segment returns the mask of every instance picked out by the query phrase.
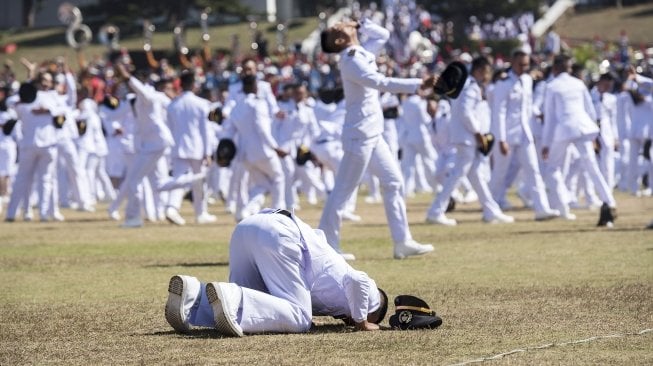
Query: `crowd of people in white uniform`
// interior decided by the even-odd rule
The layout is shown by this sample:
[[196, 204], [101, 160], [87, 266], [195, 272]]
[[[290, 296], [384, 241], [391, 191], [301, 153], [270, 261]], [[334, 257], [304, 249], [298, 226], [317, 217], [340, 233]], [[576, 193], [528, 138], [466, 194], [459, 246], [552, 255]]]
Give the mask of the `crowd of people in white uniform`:
[[[221, 200], [238, 222], [266, 205], [290, 210], [299, 207], [298, 193], [305, 195], [307, 204], [317, 204], [333, 191], [335, 176], [344, 154], [341, 135], [347, 128], [345, 99], [335, 54], [322, 54], [311, 64], [299, 54], [282, 65], [252, 58], [232, 61], [232, 73], [222, 72], [220, 84], [211, 77], [226, 61], [222, 59], [188, 70], [134, 70], [126, 59], [85, 69], [76, 76], [62, 61], [24, 62], [29, 76], [22, 81], [38, 88], [34, 101], [21, 100], [21, 84], [3, 72], [5, 85], [0, 90], [0, 193], [6, 221], [33, 220], [33, 207], [37, 207], [40, 221], [64, 221], [60, 207], [94, 212], [97, 202], [109, 202], [108, 216], [128, 227], [141, 227], [144, 221], [168, 220], [182, 226], [186, 220], [178, 213], [184, 196], [191, 191], [196, 224], [213, 223], [217, 218], [208, 212], [207, 203]], [[500, 69], [488, 54], [471, 60], [461, 58], [469, 67], [469, 79], [459, 99], [434, 96], [428, 89], [404, 94], [382, 92], [379, 98], [384, 117], [383, 138], [400, 163], [403, 182], [402, 194], [409, 198], [420, 192], [434, 193], [434, 201], [425, 216], [429, 223], [456, 225], [445, 213], [454, 204], [480, 200], [484, 221], [508, 223], [514, 219], [503, 212], [512, 207], [505, 194], [513, 186], [525, 205], [533, 208], [536, 221], [558, 217], [573, 220], [572, 208], [616, 209], [613, 187], [639, 196], [650, 195], [647, 178], [651, 176], [650, 143], [653, 108], [651, 79], [631, 67], [606, 72], [588, 86], [567, 58], [550, 56], [547, 70], [536, 64], [529, 53], [517, 50]], [[227, 137], [235, 141], [238, 153], [229, 166], [218, 166], [213, 156], [219, 141]], [[377, 176], [367, 171], [362, 178], [368, 203], [381, 203], [382, 186]], [[378, 72], [386, 76], [406, 75], [405, 69], [379, 52]], [[307, 65], [314, 70], [326, 70], [323, 87], [317, 89], [305, 79]], [[358, 221], [355, 190], [341, 213], [343, 219]], [[496, 140], [490, 155], [479, 154], [476, 148], [490, 131]], [[429, 73], [424, 65], [419, 76]]]

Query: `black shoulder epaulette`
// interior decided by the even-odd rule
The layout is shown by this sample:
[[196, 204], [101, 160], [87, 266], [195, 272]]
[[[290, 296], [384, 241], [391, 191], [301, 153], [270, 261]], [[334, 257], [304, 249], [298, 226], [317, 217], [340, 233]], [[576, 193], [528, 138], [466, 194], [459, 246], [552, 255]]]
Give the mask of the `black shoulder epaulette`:
[[356, 49], [352, 48], [348, 53], [348, 56], [353, 57], [355, 54], [356, 53]]

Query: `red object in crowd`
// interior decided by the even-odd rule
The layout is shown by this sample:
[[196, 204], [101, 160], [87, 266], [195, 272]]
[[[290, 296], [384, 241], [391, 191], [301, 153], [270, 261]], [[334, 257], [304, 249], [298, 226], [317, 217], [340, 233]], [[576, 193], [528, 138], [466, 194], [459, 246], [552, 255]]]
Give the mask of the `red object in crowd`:
[[16, 52], [17, 48], [17, 47], [16, 43], [10, 43], [3, 46], [2, 47], [2, 53], [8, 54], [12, 54]]

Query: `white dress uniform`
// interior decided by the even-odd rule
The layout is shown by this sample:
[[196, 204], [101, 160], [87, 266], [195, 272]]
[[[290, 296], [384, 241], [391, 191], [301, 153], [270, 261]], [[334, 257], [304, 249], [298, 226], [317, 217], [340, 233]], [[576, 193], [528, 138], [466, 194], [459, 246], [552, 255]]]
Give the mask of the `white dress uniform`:
[[[530, 127], [532, 112], [532, 78], [526, 73], [518, 75], [511, 71], [506, 79], [497, 82], [494, 86], [492, 108], [492, 129], [496, 142], [493, 149], [493, 162], [494, 162], [490, 187], [493, 197], [499, 203], [506, 201], [506, 193], [510, 185], [515, 178], [519, 169], [522, 168], [525, 187], [530, 187], [528, 195], [533, 202], [536, 218], [546, 218], [555, 213], [550, 208], [539, 166], [534, 140]], [[502, 141], [507, 143], [510, 150], [506, 156], [501, 153], [499, 145]]]
[[[281, 332], [306, 332], [310, 329], [313, 315], [334, 316], [347, 316], [358, 322], [365, 320], [368, 314], [377, 310], [381, 303], [381, 296], [375, 282], [365, 273], [354, 269], [327, 243], [323, 233], [310, 227], [294, 215], [267, 209], [242, 221], [236, 226], [230, 242], [230, 270], [229, 281], [238, 285], [242, 292], [236, 321], [244, 333]], [[190, 311], [189, 320], [191, 325], [214, 327], [215, 323], [212, 309], [208, 302], [204, 283], [193, 297], [196, 301]]]
[[[167, 119], [175, 142], [171, 152], [173, 177], [180, 177], [190, 172], [198, 174], [202, 172], [203, 159], [212, 155], [208, 122], [208, 116], [210, 109], [209, 101], [196, 95], [191, 91], [185, 91], [173, 100], [167, 108]], [[207, 214], [207, 200], [205, 184], [200, 180], [192, 184], [193, 204], [196, 218], [200, 218], [203, 214]], [[168, 204], [176, 210], [180, 209], [184, 193], [183, 188], [171, 191]]]
[[[157, 91], [151, 86], [144, 84], [133, 76], [129, 80], [129, 85], [136, 94], [136, 99], [133, 106], [135, 115], [134, 138], [134, 145], [136, 153], [133, 161], [121, 186], [121, 191], [125, 190], [127, 197], [127, 204], [125, 214], [125, 227], [142, 226], [141, 211], [141, 201], [139, 197], [139, 186], [145, 177], [148, 178], [155, 194], [161, 191], [182, 187], [197, 179], [194, 175], [189, 174], [181, 178], [170, 179], [167, 172], [167, 164], [164, 155], [174, 143], [171, 133], [166, 123], [166, 109], [171, 100], [163, 93]], [[109, 208], [110, 213], [117, 210], [122, 195], [119, 195]]]
[[609, 188], [612, 189], [615, 185], [615, 143], [619, 139], [616, 114], [617, 112], [617, 100], [616, 96], [608, 92], [604, 93], [600, 93], [595, 86], [590, 92], [597, 116], [597, 120], [599, 124], [600, 131], [599, 138], [600, 147], [599, 156], [599, 166]]
[[380, 104], [379, 91], [413, 94], [422, 83], [421, 79], [408, 79], [388, 78], [378, 72], [375, 56], [390, 36], [388, 31], [367, 20], [361, 25], [360, 32], [368, 36], [367, 42], [362, 46], [357, 45], [351, 46], [341, 52], [339, 63], [345, 97], [346, 113], [342, 136], [344, 155], [338, 170], [333, 191], [328, 197], [321, 218], [319, 228], [323, 230], [329, 243], [338, 251], [340, 246], [340, 229], [342, 221], [342, 213], [348, 200], [361, 181], [367, 168], [379, 178], [383, 193], [384, 208], [395, 247], [413, 242], [408, 223], [403, 192], [403, 181], [397, 160], [382, 136], [384, 121]]
[[[80, 102], [80, 114], [79, 119], [85, 121], [86, 125], [85, 139], [87, 140], [87, 152], [86, 169], [91, 197], [93, 202], [97, 200], [106, 199], [112, 201], [117, 197], [106, 168], [106, 158], [108, 154], [108, 145], [102, 129], [102, 123], [97, 111], [98, 105], [93, 99], [87, 98]], [[101, 188], [101, 192], [98, 188]]]
[[110, 177], [116, 179], [121, 179], [125, 177], [128, 166], [132, 160], [135, 152], [134, 147], [134, 128], [135, 120], [132, 107], [130, 103], [131, 99], [122, 99], [117, 109], [111, 109], [103, 104], [99, 106], [99, 112], [103, 125], [103, 127], [107, 134], [106, 138], [109, 151], [107, 158], [107, 171]]
[[630, 188], [628, 184], [630, 151], [630, 141], [629, 137], [630, 133], [631, 119], [630, 115], [633, 102], [632, 98], [628, 90], [622, 90], [617, 96], [617, 105], [616, 120], [619, 139], [619, 149], [618, 154], [619, 156], [616, 169], [616, 173], [618, 177], [618, 190], [625, 192]]
[[294, 100], [279, 102], [279, 108], [286, 113], [286, 117], [282, 119], [274, 117], [272, 125], [272, 134], [280, 148], [290, 154], [279, 160], [284, 174], [284, 189], [285, 205], [278, 208], [286, 208], [290, 210], [294, 208], [296, 194], [294, 189], [294, 185], [296, 178], [296, 168], [294, 159], [296, 155], [297, 145], [304, 128], [305, 117], [300, 116], [299, 107]]
[[569, 217], [569, 194], [564, 184], [562, 169], [564, 164], [568, 145], [573, 144], [577, 149], [584, 166], [597, 191], [600, 199], [611, 207], [616, 207], [616, 202], [599, 169], [592, 143], [593, 139], [598, 135], [599, 129], [596, 123], [596, 115], [588, 89], [582, 81], [564, 72], [555, 77], [547, 86], [544, 107], [544, 123], [542, 140], [542, 146], [550, 148], [548, 159], [545, 163], [545, 179], [548, 183], [551, 207], [560, 211], [562, 217]]
[[[17, 145], [14, 136], [14, 132], [8, 135], [6, 135], [0, 131], [0, 177], [12, 177], [16, 174], [17, 164], [16, 166], [17, 150]], [[17, 119], [16, 114], [12, 107], [4, 111], [0, 111], [0, 130], [9, 119]], [[1, 196], [0, 200], [4, 198]], [[2, 202], [0, 202], [1, 207]]]
[[435, 174], [435, 166], [436, 152], [430, 138], [428, 127], [431, 119], [426, 110], [426, 100], [419, 95], [415, 94], [405, 99], [402, 104], [402, 114], [399, 120], [402, 132], [400, 139], [402, 147], [402, 154], [401, 167], [405, 185], [406, 196], [415, 192], [417, 176], [416, 169], [418, 163], [423, 164], [427, 181], [433, 183]]
[[[225, 127], [225, 136], [233, 138], [236, 133], [241, 137], [238, 141], [238, 150], [242, 157], [244, 165], [256, 190], [250, 191], [250, 200], [248, 207], [244, 207], [245, 211], [251, 210], [254, 197], [265, 192], [270, 192], [271, 198], [271, 206], [276, 208], [285, 207], [284, 188], [283, 181], [284, 177], [279, 158], [274, 150], [278, 146], [271, 133], [271, 121], [267, 105], [264, 100], [253, 94], [248, 94], [231, 112]], [[240, 212], [243, 201], [236, 206]]]
[[487, 103], [483, 98], [482, 90], [475, 78], [469, 77], [459, 97], [451, 102], [451, 121], [448, 132], [451, 143], [456, 146], [456, 155], [453, 168], [444, 183], [442, 189], [433, 201], [427, 213], [427, 222], [437, 222], [437, 218], [443, 217], [452, 193], [464, 176], [468, 177], [479, 198], [483, 211], [483, 219], [488, 222], [497, 220], [511, 222], [501, 210], [497, 203], [493, 199], [488, 186], [489, 177], [485, 176], [483, 165], [486, 164], [484, 157], [478, 150], [475, 134], [489, 131], [489, 125], [485, 126], [479, 112], [485, 110], [488, 114]]
[[[653, 114], [653, 79], [648, 78], [637, 74], [636, 78], [637, 90], [643, 97], [643, 101], [636, 104], [632, 104], [630, 110], [630, 129], [629, 133], [630, 147], [630, 156], [629, 160], [630, 166], [628, 177], [628, 188], [631, 194], [638, 195], [640, 183], [640, 178], [642, 171], [641, 167], [643, 158], [640, 158], [645, 140], [649, 138], [653, 135], [653, 126], [651, 126], [651, 117]], [[646, 162], [644, 170], [652, 171], [650, 162]]]
[[[56, 159], [56, 138], [55, 129], [52, 120], [53, 116], [58, 114], [57, 102], [50, 93], [43, 91], [38, 91], [35, 101], [31, 103], [18, 103], [15, 108], [19, 121], [22, 137], [19, 142], [19, 164], [6, 214], [6, 220], [13, 221], [21, 203], [26, 207], [29, 200], [33, 182], [36, 178], [37, 183], [39, 200], [39, 212], [41, 220], [48, 220], [50, 208], [54, 167], [54, 159]], [[36, 114], [32, 111], [39, 108], [47, 109], [51, 113]]]
[[92, 205], [92, 198], [89, 189], [89, 182], [85, 168], [86, 160], [82, 157], [74, 141], [79, 136], [75, 122], [74, 113], [77, 103], [77, 89], [75, 78], [72, 73], [65, 73], [66, 95], [61, 95], [54, 91], [49, 91], [58, 102], [59, 107], [61, 111], [65, 112], [66, 118], [64, 125], [61, 129], [54, 129], [57, 136], [57, 153], [58, 159], [57, 170], [64, 174], [67, 179], [54, 179], [53, 199], [51, 207], [51, 211], [58, 211], [59, 201], [67, 202], [69, 187], [74, 201], [78, 204], [80, 209], [93, 210]]
[[[237, 150], [237, 154], [230, 167], [232, 171], [229, 187], [228, 201], [236, 202], [236, 220], [242, 219], [242, 215], [246, 215], [251, 213], [241, 211], [243, 209], [238, 207], [238, 202], [242, 202], [250, 198], [248, 194], [249, 179], [249, 175], [242, 162], [242, 154]], [[266, 101], [269, 118], [273, 118], [280, 109], [271, 87], [270, 83], [263, 80], [257, 80], [257, 97]], [[237, 82], [229, 85], [227, 98], [222, 109], [224, 115], [228, 117], [235, 106], [239, 104], [244, 100], [246, 96], [242, 89], [242, 81]], [[240, 136], [233, 140], [237, 146], [240, 144]], [[260, 187], [255, 191], [262, 191]]]

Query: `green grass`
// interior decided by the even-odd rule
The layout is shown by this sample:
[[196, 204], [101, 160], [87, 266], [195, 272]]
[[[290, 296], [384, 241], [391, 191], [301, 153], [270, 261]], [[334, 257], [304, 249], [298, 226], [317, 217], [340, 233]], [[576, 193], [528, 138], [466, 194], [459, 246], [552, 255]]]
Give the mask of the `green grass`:
[[[76, 52], [67, 45], [65, 33], [66, 28], [63, 24], [61, 27], [23, 31], [15, 33], [6, 32], [0, 40], [0, 44], [16, 43], [18, 47], [17, 51], [12, 55], [0, 54], [0, 63], [10, 59], [15, 64], [20, 78], [24, 76], [22, 67], [18, 61], [22, 56], [34, 62], [53, 59], [58, 56], [66, 57], [68, 64], [75, 68], [77, 67]], [[210, 44], [212, 50], [231, 49], [232, 34], [240, 35], [240, 53], [248, 53], [252, 38], [248, 23], [210, 27], [209, 32], [211, 37]], [[299, 18], [289, 27], [287, 40], [289, 45], [301, 41], [317, 28], [318, 22], [317, 18]], [[173, 36], [172, 31], [159, 31], [154, 33], [152, 44], [153, 50], [172, 50], [173, 44]], [[268, 41], [268, 49], [270, 54], [277, 45], [276, 32], [273, 24], [260, 22], [258, 28]], [[186, 36], [187, 46], [192, 50], [198, 50], [202, 48], [201, 37], [201, 30], [196, 27], [187, 29]], [[133, 51], [141, 51], [143, 46], [143, 40], [140, 34], [121, 38], [119, 45]], [[84, 54], [87, 60], [104, 57], [107, 51], [106, 47], [95, 42], [84, 49]]]
[[[393, 259], [386, 221], [380, 205], [358, 204], [364, 221], [344, 224], [342, 248], [358, 255], [354, 267], [367, 272], [393, 297], [406, 292], [424, 298], [444, 319], [443, 327], [432, 331], [359, 333], [325, 317], [315, 319], [316, 327], [306, 335], [259, 335], [236, 339], [223, 338], [213, 330], [199, 329], [186, 336], [175, 334], [163, 318], [168, 279], [175, 274], [191, 274], [205, 281], [226, 280], [228, 273], [228, 241], [235, 222], [216, 205], [210, 209], [220, 217], [218, 225], [175, 227], [165, 223], [148, 223], [143, 229], [125, 230], [105, 219], [104, 209], [93, 214], [65, 211], [66, 223], [0, 223], [0, 364], [305, 364], [451, 364], [523, 348], [653, 328], [653, 232], [642, 229], [653, 217], [653, 198], [637, 198], [619, 194], [620, 216], [613, 230], [595, 228], [596, 212], [578, 211], [579, 221], [534, 222], [530, 211], [516, 210], [517, 223], [510, 225], [481, 224], [478, 204], [466, 205], [451, 215], [461, 223], [457, 228], [423, 225], [423, 216], [431, 198], [425, 195], [409, 200], [408, 209], [412, 232], [419, 241], [435, 243], [436, 251], [431, 255], [399, 261]], [[644, 335], [597, 340], [589, 343], [555, 347], [512, 355], [499, 362], [521, 364], [652, 364], [653, 356], [652, 332]], [[321, 210], [307, 205], [298, 214], [310, 224], [316, 226]], [[192, 218], [191, 207], [186, 203], [181, 214]]]
[[638, 50], [640, 46], [653, 47], [653, 41], [651, 35], [653, 31], [653, 4], [650, 3], [625, 7], [619, 9], [615, 7], [600, 10], [574, 13], [573, 11], [568, 12], [556, 23], [557, 31], [563, 39], [574, 45], [580, 42], [592, 42], [597, 35], [602, 41], [617, 42], [623, 29], [627, 32], [631, 46]]

